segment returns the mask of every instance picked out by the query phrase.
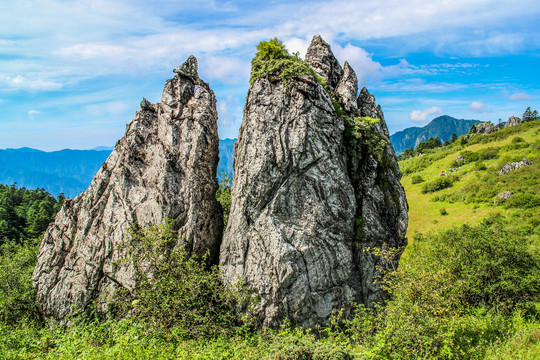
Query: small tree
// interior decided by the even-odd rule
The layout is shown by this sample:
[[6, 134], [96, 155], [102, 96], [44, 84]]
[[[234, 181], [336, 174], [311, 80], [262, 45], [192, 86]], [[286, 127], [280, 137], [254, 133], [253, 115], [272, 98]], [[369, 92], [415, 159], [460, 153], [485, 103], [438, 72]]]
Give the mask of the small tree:
[[452, 143], [456, 141], [458, 137], [457, 137], [456, 133], [452, 133], [451, 137], [450, 138], [450, 143]]
[[524, 113], [523, 112], [522, 118], [524, 122], [529, 121], [533, 121], [537, 119], [538, 118], [538, 114], [537, 110], [532, 111], [530, 107], [527, 107], [527, 108]]

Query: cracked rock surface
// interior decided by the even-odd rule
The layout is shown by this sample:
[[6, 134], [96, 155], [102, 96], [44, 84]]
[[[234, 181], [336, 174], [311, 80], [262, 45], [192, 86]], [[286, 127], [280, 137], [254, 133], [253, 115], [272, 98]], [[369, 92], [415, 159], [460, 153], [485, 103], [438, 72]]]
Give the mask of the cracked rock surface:
[[[408, 208], [404, 191], [399, 182], [401, 176], [393, 149], [389, 141], [385, 142], [382, 158], [368, 153], [359, 158], [346, 144], [344, 119], [336, 114], [329, 95], [315, 79], [306, 77], [290, 81], [287, 88], [280, 79], [259, 79], [250, 86], [245, 104], [243, 120], [235, 147], [234, 176], [231, 192], [231, 209], [220, 252], [220, 267], [223, 280], [232, 284], [240, 281], [251, 288], [258, 301], [253, 312], [262, 325], [274, 327], [287, 318], [294, 324], [310, 327], [324, 323], [333, 311], [350, 308], [352, 302], [370, 304], [386, 296], [374, 281], [378, 278], [377, 265], [387, 266], [382, 259], [365, 250], [386, 244], [392, 248], [405, 246]], [[388, 132], [380, 106], [376, 105], [374, 97], [364, 87], [357, 98], [358, 83], [353, 69], [346, 63], [344, 72], [321, 36], [315, 36], [306, 56], [306, 61], [325, 79], [348, 117], [368, 116], [380, 120], [370, 131], [388, 140]]]
[[217, 111], [215, 97], [209, 86], [197, 77], [197, 60], [191, 56], [183, 65], [174, 70], [178, 74], [166, 82], [160, 103], [152, 104], [144, 98], [134, 118], [127, 126], [125, 136], [117, 142], [114, 150], [94, 178], [89, 188], [73, 200], [67, 199], [55, 219], [45, 232], [39, 252], [37, 265], [33, 274], [33, 281], [44, 315], [62, 318], [75, 310], [82, 309], [96, 298], [100, 305], [106, 305], [110, 295], [118, 287], [132, 288], [135, 284], [134, 273], [128, 264], [117, 264], [122, 255], [120, 247], [126, 236], [126, 229], [133, 224], [143, 227], [172, 219], [175, 229], [179, 230], [178, 245], [197, 255], [210, 251], [210, 262], [217, 262], [222, 230], [221, 208], [214, 197], [217, 187], [216, 172], [218, 157]]

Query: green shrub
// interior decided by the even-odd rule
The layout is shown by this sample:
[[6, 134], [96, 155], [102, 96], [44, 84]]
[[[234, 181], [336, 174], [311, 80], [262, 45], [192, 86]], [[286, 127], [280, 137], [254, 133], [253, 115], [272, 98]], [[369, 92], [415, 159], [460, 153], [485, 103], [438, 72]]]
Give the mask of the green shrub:
[[413, 175], [411, 179], [411, 183], [414, 184], [416, 184], [421, 183], [425, 181], [421, 175]]
[[252, 84], [257, 80], [263, 78], [278, 78], [283, 79], [285, 85], [287, 88], [291, 79], [311, 76], [326, 89], [326, 81], [321, 77], [303, 60], [299, 58], [297, 54], [291, 56], [281, 41], [276, 38], [269, 41], [262, 41], [257, 47], [258, 51], [251, 62], [251, 69], [250, 84]]
[[33, 240], [22, 244], [18, 244], [14, 241], [7, 241], [0, 245], [0, 324], [15, 326], [19, 324], [31, 324], [40, 322], [39, 308], [35, 302], [35, 293], [32, 283], [31, 276], [37, 260], [37, 254], [39, 245], [37, 240]]
[[186, 253], [182, 246], [177, 246], [178, 238], [177, 232], [172, 230], [172, 222], [168, 221], [165, 225], [153, 225], [143, 229], [131, 228], [129, 239], [124, 248], [126, 256], [123, 261], [133, 265], [136, 277], [136, 286], [132, 291], [122, 288], [116, 292], [113, 310], [118, 310], [120, 317], [130, 313], [157, 329], [166, 330], [175, 327], [184, 332], [183, 337], [199, 337], [230, 332], [234, 327], [242, 325], [235, 313], [235, 308], [247, 305], [241, 301], [250, 297], [238, 289], [228, 289], [221, 281], [217, 267], [207, 268], [205, 259], [199, 259]]
[[511, 197], [504, 203], [504, 208], [519, 208], [526, 209], [538, 207], [540, 206], [540, 196], [535, 195], [523, 194], [519, 194]]
[[359, 158], [363, 158], [371, 154], [377, 161], [381, 162], [385, 150], [388, 144], [388, 140], [385, 136], [378, 134], [374, 126], [379, 123], [381, 119], [374, 119], [370, 117], [359, 117], [351, 118], [346, 116], [342, 116], [345, 123], [345, 127], [344, 136], [347, 147], [351, 149], [352, 153]]
[[444, 216], [448, 215], [448, 213], [446, 209], [445, 208], [441, 208], [440, 211], [440, 215]]
[[440, 177], [435, 180], [430, 182], [423, 185], [422, 189], [422, 193], [430, 193], [438, 191], [453, 186], [453, 181], [455, 180], [451, 177], [449, 177], [443, 176], [445, 177]]

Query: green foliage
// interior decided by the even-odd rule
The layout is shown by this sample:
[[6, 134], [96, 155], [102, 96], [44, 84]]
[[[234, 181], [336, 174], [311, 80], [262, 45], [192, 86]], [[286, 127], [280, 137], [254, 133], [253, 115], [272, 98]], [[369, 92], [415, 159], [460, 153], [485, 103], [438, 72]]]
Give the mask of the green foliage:
[[448, 213], [446, 209], [445, 208], [441, 208], [440, 211], [440, 215], [444, 216], [448, 215]]
[[321, 85], [326, 88], [326, 82], [303, 60], [296, 54], [290, 55], [281, 41], [276, 38], [269, 41], [262, 41], [257, 47], [257, 53], [251, 62], [251, 69], [250, 84], [252, 84], [257, 80], [263, 78], [278, 78], [283, 79], [286, 87], [293, 78], [302, 78], [307, 76], [311, 76], [317, 80]]
[[221, 204], [223, 212], [223, 216], [224, 230], [226, 228], [230, 211], [231, 203], [231, 196], [230, 192], [231, 188], [231, 180], [226, 174], [222, 174], [222, 178], [219, 182], [219, 187], [216, 193], [216, 197], [219, 203]]
[[155, 329], [168, 331], [172, 326], [179, 330], [178, 336], [191, 337], [199, 337], [226, 333], [236, 326], [241, 324], [235, 313], [235, 308], [241, 305], [243, 297], [247, 299], [247, 294], [239, 289], [229, 289], [221, 282], [217, 266], [207, 270], [205, 259], [198, 259], [193, 256], [188, 256], [182, 246], [178, 246], [178, 233], [172, 230], [172, 221], [162, 225], [154, 225], [143, 229], [131, 228], [129, 239], [124, 249], [126, 255], [124, 261], [133, 266], [136, 277], [136, 286], [131, 292], [126, 289], [117, 290], [115, 305], [121, 316], [130, 313], [137, 318], [142, 320]]
[[417, 153], [422, 153], [429, 149], [433, 149], [441, 146], [442, 144], [438, 136], [434, 138], [430, 138], [424, 142], [420, 142], [417, 147], [416, 150]]
[[422, 188], [422, 193], [430, 193], [438, 191], [453, 186], [453, 182], [455, 181], [455, 177], [442, 176], [444, 177], [439, 177], [433, 181], [426, 183]]
[[15, 326], [16, 325], [26, 323], [37, 323], [41, 320], [37, 305], [35, 302], [35, 294], [32, 284], [31, 276], [37, 259], [38, 241], [28, 241], [22, 244], [9, 240], [0, 245], [0, 324]]
[[381, 162], [383, 157], [384, 152], [388, 144], [388, 140], [385, 136], [378, 134], [375, 127], [380, 121], [380, 119], [374, 119], [370, 117], [359, 117], [351, 118], [347, 116], [342, 116], [345, 123], [345, 130], [344, 134], [346, 143], [354, 155], [361, 158], [371, 155], [378, 161]]
[[455, 142], [458, 138], [459, 137], [455, 134], [457, 133], [452, 133], [450, 139], [450, 143], [451, 143]]
[[61, 194], [57, 200], [43, 189], [29, 190], [22, 188], [18, 189], [15, 185], [10, 186], [4, 185], [0, 185], [0, 244], [6, 240], [15, 240], [19, 242], [30, 239], [39, 237], [53, 220], [55, 216], [62, 204], [64, 198]]
[[530, 107], [527, 107], [527, 108], [523, 114], [522, 116], [522, 120], [525, 122], [537, 120], [538, 118], [538, 114], [537, 110], [532, 111]]
[[417, 184], [421, 183], [425, 181], [423, 177], [420, 175], [413, 175], [411, 178], [411, 183], [413, 184]]

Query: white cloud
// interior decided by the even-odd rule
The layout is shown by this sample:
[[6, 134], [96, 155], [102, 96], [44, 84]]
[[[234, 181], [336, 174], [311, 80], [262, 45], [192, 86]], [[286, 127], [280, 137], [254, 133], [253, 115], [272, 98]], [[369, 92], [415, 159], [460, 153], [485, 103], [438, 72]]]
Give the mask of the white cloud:
[[250, 70], [250, 63], [237, 58], [229, 57], [222, 57], [208, 56], [202, 58], [202, 66], [199, 66], [200, 76], [204, 78], [208, 77], [209, 80], [218, 80], [224, 83], [229, 84], [246, 83], [249, 78]]
[[311, 41], [310, 39], [303, 39], [296, 37], [294, 37], [284, 41], [284, 44], [291, 54], [298, 52], [300, 55], [300, 57], [304, 58]]
[[371, 53], [370, 54], [362, 48], [349, 44], [344, 47], [334, 44], [332, 47], [333, 52], [342, 64], [346, 61], [348, 61], [355, 71], [358, 78], [360, 88], [366, 85], [370, 81], [378, 79], [383, 68], [380, 63], [373, 61]]
[[61, 88], [62, 84], [52, 81], [45, 80], [37, 78], [28, 79], [28, 78], [20, 75], [12, 76], [0, 75], [0, 84], [3, 84], [7, 89], [18, 90], [56, 90]]
[[481, 101], [474, 101], [469, 105], [469, 109], [474, 112], [478, 113], [482, 113], [486, 112], [486, 105]]
[[113, 101], [111, 102], [107, 102], [95, 104], [92, 104], [85, 106], [86, 112], [92, 116], [97, 117], [105, 115], [121, 115], [125, 114], [130, 109], [129, 105], [123, 102], [119, 101]]
[[532, 97], [526, 93], [524, 92], [517, 92], [511, 95], [506, 91], [504, 91], [505, 97], [510, 101], [527, 101], [532, 100]]
[[37, 115], [42, 113], [41, 111], [35, 110], [30, 110], [29, 112], [28, 110], [28, 115], [32, 116], [33, 115]]
[[414, 122], [424, 122], [428, 120], [428, 116], [432, 115], [441, 114], [442, 114], [442, 109], [439, 107], [433, 107], [423, 110], [413, 110], [409, 115], [410, 120]]
[[217, 98], [217, 105], [218, 115], [220, 138], [232, 138], [237, 137], [238, 128], [241, 123], [242, 119], [242, 115], [243, 109], [238, 98], [231, 95], [229, 95], [224, 98]]

